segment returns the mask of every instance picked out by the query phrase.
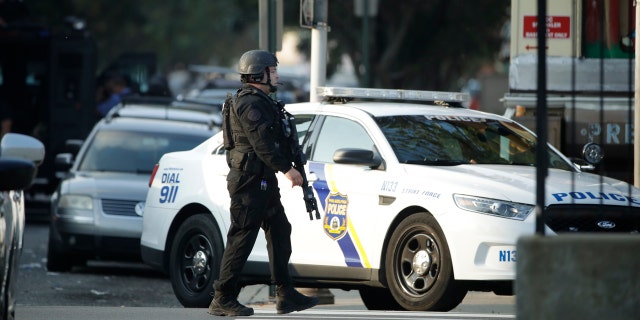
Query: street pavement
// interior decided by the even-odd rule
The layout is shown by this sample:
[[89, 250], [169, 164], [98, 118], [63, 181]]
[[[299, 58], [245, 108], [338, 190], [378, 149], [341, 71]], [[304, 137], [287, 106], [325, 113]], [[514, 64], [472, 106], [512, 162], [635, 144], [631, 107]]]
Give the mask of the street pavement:
[[[86, 270], [79, 269], [74, 272], [57, 274], [44, 271], [48, 234], [48, 224], [28, 224], [26, 229], [23, 253], [19, 272], [17, 305], [15, 315], [17, 320], [109, 320], [113, 319], [134, 320], [142, 319], [155, 320], [174, 320], [211, 319], [216, 317], [208, 315], [205, 308], [183, 308], [172, 294], [169, 281], [164, 277], [150, 275], [143, 277], [148, 268], [133, 264], [98, 261], [90, 261]], [[318, 305], [312, 309], [285, 315], [277, 315], [274, 302], [269, 299], [269, 285], [254, 285], [243, 288], [239, 297], [239, 301], [254, 308], [256, 313], [251, 319], [384, 319], [495, 319], [514, 318], [515, 310], [515, 297], [497, 296], [491, 293], [470, 292], [461, 304], [451, 312], [442, 313], [432, 312], [384, 312], [367, 310], [362, 301], [357, 290], [348, 291], [337, 289], [329, 289], [333, 299], [332, 303]], [[321, 292], [309, 291], [299, 288], [304, 294], [317, 295], [327, 303], [326, 295]], [[134, 285], [133, 291], [126, 289]]]
[[[276, 314], [274, 302], [269, 299], [269, 286], [263, 285], [246, 286], [240, 293], [239, 301], [255, 309], [255, 314], [251, 319], [396, 319], [515, 319], [515, 297], [511, 296], [507, 297], [497, 296], [491, 293], [470, 292], [461, 305], [448, 313], [430, 312], [384, 311], [369, 311], [363, 304], [356, 290], [348, 291], [336, 289], [328, 290], [333, 296], [333, 303], [319, 305], [311, 309], [286, 315], [280, 315]], [[205, 308], [116, 307], [68, 306], [24, 306], [18, 305], [16, 309], [16, 320], [23, 320], [117, 320], [187, 320], [224, 318], [208, 315]], [[304, 294], [314, 294], [318, 293], [322, 300], [327, 301], [327, 291], [314, 292], [301, 289]]]

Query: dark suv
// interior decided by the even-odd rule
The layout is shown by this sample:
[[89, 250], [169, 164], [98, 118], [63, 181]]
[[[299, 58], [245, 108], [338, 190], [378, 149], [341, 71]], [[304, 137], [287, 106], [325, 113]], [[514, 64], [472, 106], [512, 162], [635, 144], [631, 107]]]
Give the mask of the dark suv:
[[117, 106], [104, 118], [96, 124], [86, 140], [81, 145], [76, 141], [76, 152], [65, 153], [56, 155], [56, 164], [62, 179], [52, 196], [50, 232], [47, 267], [49, 271], [68, 271], [75, 265], [84, 265], [87, 260], [96, 259], [130, 261], [140, 260], [140, 237], [142, 229], [142, 213], [152, 167], [164, 153], [190, 149], [196, 146], [220, 130], [220, 105], [207, 105], [162, 99], [145, 99], [136, 101], [127, 101]]

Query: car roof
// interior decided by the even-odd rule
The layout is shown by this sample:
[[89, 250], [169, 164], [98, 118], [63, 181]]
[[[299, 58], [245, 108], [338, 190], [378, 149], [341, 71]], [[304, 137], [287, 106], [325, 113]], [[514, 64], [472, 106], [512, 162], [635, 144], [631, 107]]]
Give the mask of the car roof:
[[124, 100], [111, 110], [105, 117], [107, 122], [119, 117], [153, 119], [160, 119], [170, 121], [178, 121], [205, 124], [212, 128], [221, 126], [221, 106], [216, 104], [210, 104], [202, 102], [176, 100], [164, 97], [138, 97]]
[[461, 107], [468, 99], [468, 94], [453, 92], [429, 91], [385, 89], [331, 87], [319, 87], [319, 93], [323, 98], [323, 102], [314, 102], [290, 104], [285, 107], [291, 112], [328, 112], [345, 113], [364, 112], [373, 117], [378, 117], [396, 115], [430, 115], [448, 117], [478, 117], [505, 120], [501, 116]]
[[105, 119], [99, 124], [99, 130], [116, 130], [158, 133], [171, 132], [175, 134], [210, 136], [219, 131], [217, 127], [213, 128], [206, 124], [193, 122], [146, 118], [126, 117], [115, 117], [108, 121]]

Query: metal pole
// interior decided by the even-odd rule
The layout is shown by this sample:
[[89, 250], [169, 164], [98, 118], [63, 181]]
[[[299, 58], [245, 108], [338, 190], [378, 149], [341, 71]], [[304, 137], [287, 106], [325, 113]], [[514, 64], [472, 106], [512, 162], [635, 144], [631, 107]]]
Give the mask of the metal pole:
[[[310, 62], [311, 66], [310, 79], [310, 102], [318, 102], [320, 99], [317, 94], [317, 87], [325, 85], [326, 79], [327, 33], [329, 28], [327, 23], [328, 7], [328, 0], [314, 0], [314, 16], [320, 17], [315, 25], [311, 30], [311, 51]], [[323, 288], [316, 289], [310, 288], [305, 290], [299, 290], [303, 292], [308, 291], [310, 295], [316, 295], [320, 300], [319, 304], [334, 304], [335, 298], [329, 289]]]
[[269, 40], [270, 32], [269, 34], [270, 23], [269, 0], [260, 0], [259, 3], [259, 49], [269, 51]]
[[316, 27], [311, 30], [311, 55], [310, 94], [310, 101], [313, 102], [319, 101], [319, 98], [317, 94], [317, 86], [324, 86], [326, 81], [326, 55], [327, 33], [327, 23], [318, 23]]
[[317, 94], [317, 86], [325, 86], [326, 78], [327, 37], [328, 27], [327, 21], [328, 7], [328, 0], [314, 0], [314, 16], [318, 18], [318, 20], [311, 31], [311, 49], [310, 62], [311, 66], [310, 79], [310, 102], [316, 102], [320, 100]]
[[370, 73], [369, 50], [369, 0], [365, 0], [363, 1], [362, 36], [362, 42], [363, 62], [364, 68], [363, 87], [370, 87]]
[[637, 0], [634, 0], [634, 4], [636, 12], [635, 19], [635, 29], [636, 34], [635, 43], [635, 70], [634, 77], [635, 81], [634, 88], [634, 137], [633, 141], [634, 145], [634, 186], [640, 187], [640, 65], [639, 61], [640, 53], [640, 43], [637, 38], [637, 34], [640, 27], [640, 7], [638, 4]]
[[269, 0], [268, 9], [268, 19], [269, 23], [268, 34], [268, 51], [275, 54], [276, 50], [276, 12], [276, 0]]
[[538, 140], [536, 151], [536, 217], [536, 234], [545, 235], [544, 221], [545, 223], [545, 182], [548, 169], [547, 152], [547, 111], [546, 88], [546, 19], [547, 4], [546, 0], [538, 0], [537, 22], [537, 37], [538, 51], [537, 60], [538, 64], [537, 73], [537, 103], [536, 132]]

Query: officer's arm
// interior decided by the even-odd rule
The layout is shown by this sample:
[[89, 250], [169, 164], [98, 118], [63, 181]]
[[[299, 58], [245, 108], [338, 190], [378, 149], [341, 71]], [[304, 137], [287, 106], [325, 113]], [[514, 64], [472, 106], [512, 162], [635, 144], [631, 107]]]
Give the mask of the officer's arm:
[[292, 187], [297, 186], [301, 186], [303, 182], [303, 179], [301, 174], [299, 171], [292, 167], [286, 172], [285, 173], [285, 177], [291, 181], [292, 183]]

